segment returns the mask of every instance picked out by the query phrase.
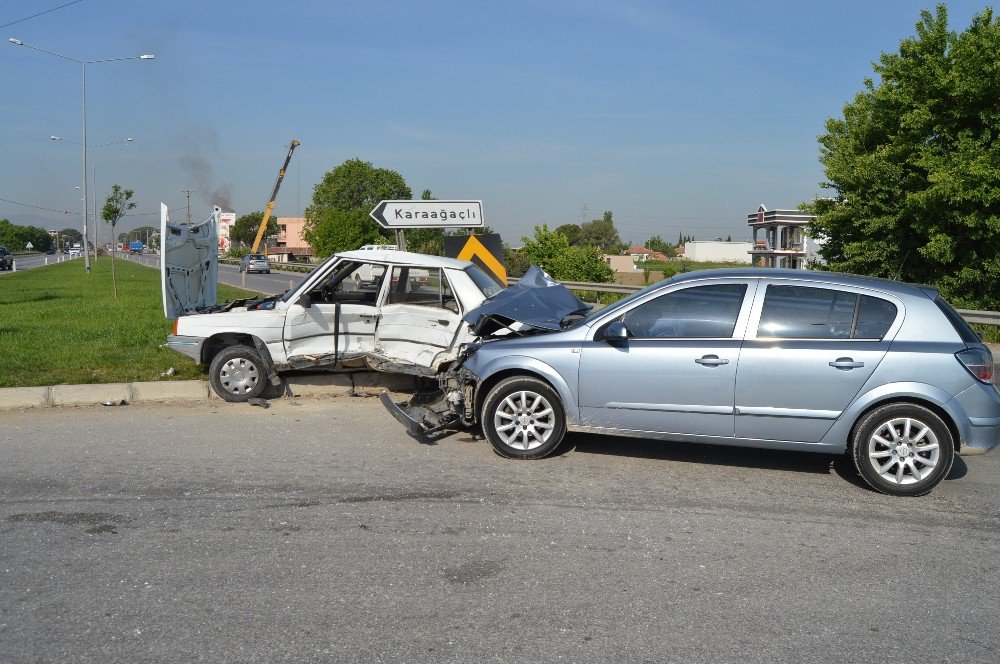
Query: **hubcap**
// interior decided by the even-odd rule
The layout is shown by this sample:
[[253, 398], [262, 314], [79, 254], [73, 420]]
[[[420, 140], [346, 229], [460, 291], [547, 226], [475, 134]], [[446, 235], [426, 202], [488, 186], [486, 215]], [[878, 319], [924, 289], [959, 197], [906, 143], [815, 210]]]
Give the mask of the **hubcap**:
[[914, 418], [895, 418], [884, 423], [875, 430], [868, 443], [868, 454], [871, 465], [882, 478], [897, 485], [904, 485], [916, 483], [928, 477], [938, 463], [940, 455], [939, 441], [928, 425]]
[[494, 430], [505, 445], [518, 450], [530, 450], [540, 446], [549, 440], [555, 427], [555, 415], [551, 405], [546, 398], [535, 392], [526, 390], [510, 394], [498, 405], [493, 420]]
[[255, 364], [246, 358], [233, 358], [226, 362], [222, 367], [219, 375], [221, 384], [226, 391], [235, 394], [244, 394], [250, 392], [258, 382], [259, 378], [258, 370]]

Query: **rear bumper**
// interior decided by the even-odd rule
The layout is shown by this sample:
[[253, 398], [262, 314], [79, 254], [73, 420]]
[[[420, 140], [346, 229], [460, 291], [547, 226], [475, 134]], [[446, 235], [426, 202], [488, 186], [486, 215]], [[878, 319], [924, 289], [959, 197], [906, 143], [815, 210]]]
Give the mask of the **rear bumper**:
[[962, 445], [960, 451], [963, 456], [969, 456], [983, 454], [997, 447], [1000, 442], [1000, 418], [970, 418], [971, 427], [969, 435]]
[[951, 403], [958, 406], [967, 419], [966, 426], [962, 427], [962, 438], [960, 451], [962, 455], [975, 455], [985, 453], [1000, 445], [1000, 394], [993, 385], [978, 383], [955, 396]]
[[170, 334], [167, 338], [167, 347], [189, 357], [198, 363], [201, 363], [201, 352], [205, 339], [201, 337], [174, 335]]

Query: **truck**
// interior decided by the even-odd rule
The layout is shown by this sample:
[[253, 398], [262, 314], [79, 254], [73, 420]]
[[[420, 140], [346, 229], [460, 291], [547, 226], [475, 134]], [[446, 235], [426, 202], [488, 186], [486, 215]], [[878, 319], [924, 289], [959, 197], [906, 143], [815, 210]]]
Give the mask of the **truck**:
[[130, 254], [141, 254], [144, 248], [144, 244], [140, 241], [132, 241], [129, 245], [129, 250], [128, 250]]

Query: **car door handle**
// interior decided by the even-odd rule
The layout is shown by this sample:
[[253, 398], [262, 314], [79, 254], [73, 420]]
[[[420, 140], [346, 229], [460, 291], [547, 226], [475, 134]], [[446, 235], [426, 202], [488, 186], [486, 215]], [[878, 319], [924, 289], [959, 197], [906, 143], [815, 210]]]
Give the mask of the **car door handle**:
[[856, 368], [860, 368], [864, 366], [864, 363], [860, 361], [854, 361], [853, 358], [847, 357], [839, 358], [837, 360], [829, 362], [829, 366], [843, 370], [848, 370]]
[[729, 359], [721, 359], [715, 355], [708, 355], [695, 359], [695, 362], [704, 366], [715, 366], [724, 365], [729, 363]]
[[449, 325], [450, 321], [447, 319], [438, 319], [437, 322], [440, 325], [446, 327]]

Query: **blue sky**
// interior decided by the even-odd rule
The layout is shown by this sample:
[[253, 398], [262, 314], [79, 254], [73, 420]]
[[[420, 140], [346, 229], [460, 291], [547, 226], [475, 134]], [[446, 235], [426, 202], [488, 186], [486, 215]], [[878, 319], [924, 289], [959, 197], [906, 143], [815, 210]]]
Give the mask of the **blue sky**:
[[[85, 60], [154, 53], [156, 60], [107, 63], [88, 66], [88, 142], [95, 145], [133, 136], [133, 144], [96, 149], [97, 188], [102, 199], [113, 182], [135, 189], [139, 214], [157, 211], [160, 200], [177, 209], [190, 188], [193, 217], [202, 218], [224, 197], [238, 214], [264, 208], [290, 138], [301, 141], [275, 207], [280, 215], [300, 215], [322, 174], [352, 156], [399, 171], [416, 194], [429, 187], [438, 198], [483, 199], [486, 221], [514, 245], [539, 222], [553, 227], [612, 210], [622, 239], [641, 242], [656, 233], [673, 242], [680, 232], [704, 239], [747, 236], [745, 217], [762, 202], [772, 208], [789, 207], [822, 193], [816, 138], [871, 73], [871, 62], [909, 36], [927, 2], [681, 2], [536, 0], [440, 2], [243, 2], [87, 0], [3, 29], [0, 52], [3, 92], [0, 103], [0, 198], [71, 213], [60, 214], [0, 201], [0, 217], [52, 228], [80, 226], [81, 155], [77, 146], [49, 141], [50, 134], [81, 140], [81, 67], [10, 43], [8, 37]], [[0, 5], [1, 25], [69, 0], [5, 0]], [[952, 29], [963, 30], [983, 3], [951, 2], [949, 8]], [[158, 221], [148, 214], [122, 220], [121, 229]]]

